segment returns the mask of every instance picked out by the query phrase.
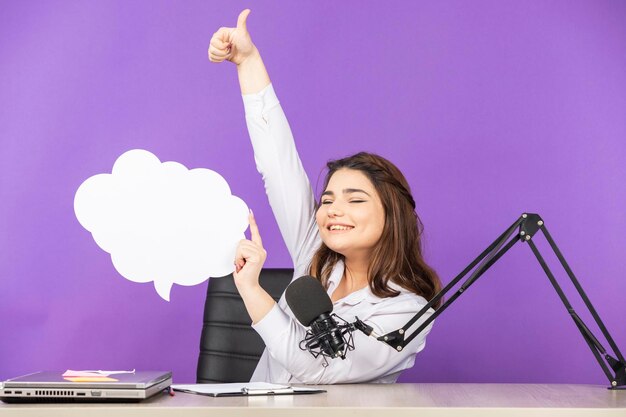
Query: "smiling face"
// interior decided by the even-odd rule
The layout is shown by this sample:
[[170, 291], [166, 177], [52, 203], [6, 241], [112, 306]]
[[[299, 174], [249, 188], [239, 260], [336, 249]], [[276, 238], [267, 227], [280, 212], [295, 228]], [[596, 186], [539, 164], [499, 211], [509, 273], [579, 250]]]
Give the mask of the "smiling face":
[[368, 256], [381, 237], [385, 222], [385, 211], [378, 193], [369, 179], [364, 173], [358, 170], [343, 168], [335, 172], [330, 179], [321, 199], [320, 206], [316, 214], [316, 219], [323, 242], [330, 249], [347, 257], [356, 256]]

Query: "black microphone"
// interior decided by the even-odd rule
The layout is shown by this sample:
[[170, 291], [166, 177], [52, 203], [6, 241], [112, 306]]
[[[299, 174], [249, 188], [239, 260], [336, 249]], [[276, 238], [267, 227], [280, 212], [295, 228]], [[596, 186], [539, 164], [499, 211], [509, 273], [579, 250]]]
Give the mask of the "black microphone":
[[[332, 301], [318, 280], [310, 276], [302, 276], [291, 283], [287, 288], [285, 294], [287, 303], [299, 322], [306, 327], [310, 327], [304, 340], [300, 342], [300, 349], [309, 351], [315, 358], [321, 355], [325, 357], [345, 359], [346, 351], [354, 349], [352, 333], [355, 329], [354, 325], [348, 323], [332, 312], [333, 308]], [[349, 333], [348, 339], [344, 338], [346, 333]], [[337, 320], [343, 322], [338, 324]]]

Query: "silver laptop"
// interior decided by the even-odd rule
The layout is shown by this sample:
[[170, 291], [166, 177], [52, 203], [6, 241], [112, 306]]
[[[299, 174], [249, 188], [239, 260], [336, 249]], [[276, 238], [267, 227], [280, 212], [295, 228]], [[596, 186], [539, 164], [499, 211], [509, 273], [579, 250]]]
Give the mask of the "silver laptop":
[[168, 388], [172, 382], [172, 372], [141, 371], [112, 375], [114, 381], [83, 382], [79, 380], [74, 382], [62, 376], [63, 372], [53, 372], [47, 371], [33, 373], [4, 381], [0, 388], [0, 399], [5, 402], [44, 402], [48, 401], [55, 402], [114, 402], [139, 401], [150, 397]]

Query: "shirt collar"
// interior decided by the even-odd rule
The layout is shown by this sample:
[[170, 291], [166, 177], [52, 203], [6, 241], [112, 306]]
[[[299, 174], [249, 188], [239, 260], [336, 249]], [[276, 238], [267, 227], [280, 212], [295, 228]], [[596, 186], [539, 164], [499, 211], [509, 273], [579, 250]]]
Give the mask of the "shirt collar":
[[[340, 304], [355, 305], [364, 301], [375, 304], [385, 300], [373, 294], [370, 287], [367, 286], [352, 293], [338, 301], [336, 304]], [[334, 267], [329, 277], [327, 294], [331, 296], [334, 291], [342, 280], [345, 268], [345, 263], [341, 260], [339, 260]], [[404, 293], [408, 291], [407, 290], [394, 283], [389, 280], [388, 286], [394, 290]]]
[[335, 265], [329, 277], [328, 282], [328, 288], [327, 290], [329, 297], [339, 284], [342, 278], [345, 269], [345, 265], [343, 261], [339, 260]]

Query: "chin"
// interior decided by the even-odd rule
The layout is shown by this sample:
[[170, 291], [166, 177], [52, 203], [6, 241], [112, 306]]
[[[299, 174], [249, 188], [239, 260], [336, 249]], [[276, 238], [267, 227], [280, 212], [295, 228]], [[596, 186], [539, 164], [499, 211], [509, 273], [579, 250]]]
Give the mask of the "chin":
[[355, 248], [355, 245], [348, 242], [341, 242], [333, 241], [333, 239], [325, 239], [324, 242], [327, 247], [333, 251], [345, 257], [349, 257], [351, 253], [353, 255], [356, 249], [358, 252], [358, 248]]
[[330, 239], [327, 237], [323, 237], [322, 240], [325, 245], [330, 249], [333, 251], [345, 256], [345, 252], [349, 251], [350, 246], [343, 243], [336, 242], [336, 240], [331, 237]]

